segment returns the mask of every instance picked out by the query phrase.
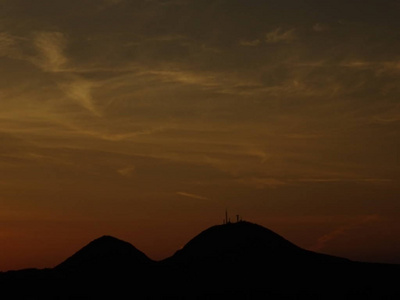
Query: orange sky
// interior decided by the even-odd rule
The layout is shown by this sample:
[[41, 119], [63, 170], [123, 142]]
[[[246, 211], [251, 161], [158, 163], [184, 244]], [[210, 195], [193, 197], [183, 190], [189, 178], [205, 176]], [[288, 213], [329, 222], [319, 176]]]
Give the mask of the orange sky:
[[399, 156], [400, 126], [400, 18], [400, 6], [396, 0], [335, 1], [259, 0], [44, 0], [40, 1], [0, 0], [0, 270], [54, 266], [97, 237], [107, 234], [126, 240], [155, 260], [172, 254], [202, 230], [222, 222], [225, 210], [272, 229], [303, 248], [359, 260], [400, 263], [400, 171]]

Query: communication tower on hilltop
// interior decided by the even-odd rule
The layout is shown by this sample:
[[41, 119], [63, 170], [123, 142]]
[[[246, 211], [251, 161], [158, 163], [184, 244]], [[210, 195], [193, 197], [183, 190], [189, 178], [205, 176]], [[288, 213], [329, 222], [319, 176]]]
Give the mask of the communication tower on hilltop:
[[227, 208], [225, 211], [225, 215], [224, 224], [226, 224], [230, 223], [230, 219], [228, 217], [228, 213]]
[[[225, 217], [223, 221], [223, 224], [230, 224], [231, 222], [230, 218], [228, 216], [228, 212], [226, 208], [225, 213]], [[237, 214], [236, 217], [236, 221], [237, 223], [242, 221], [242, 217], [241, 219], [240, 215]]]

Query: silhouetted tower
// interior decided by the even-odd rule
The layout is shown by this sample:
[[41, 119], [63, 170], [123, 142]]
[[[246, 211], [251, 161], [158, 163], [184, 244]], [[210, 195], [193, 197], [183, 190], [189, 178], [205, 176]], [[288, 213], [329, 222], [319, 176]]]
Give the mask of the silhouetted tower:
[[228, 216], [228, 212], [226, 208], [225, 215], [224, 224], [226, 224], [230, 223], [230, 218]]

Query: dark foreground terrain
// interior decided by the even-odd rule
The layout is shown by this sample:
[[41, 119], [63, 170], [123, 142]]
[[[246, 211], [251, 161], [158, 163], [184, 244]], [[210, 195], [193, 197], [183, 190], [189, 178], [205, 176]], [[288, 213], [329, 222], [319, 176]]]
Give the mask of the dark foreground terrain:
[[400, 299], [400, 265], [393, 265], [355, 262], [346, 259], [312, 252], [300, 248], [273, 232], [261, 226], [246, 221], [215, 226], [204, 231], [190, 241], [170, 258], [157, 262], [150, 259], [143, 253], [130, 244], [109, 236], [105, 236], [95, 240], [53, 269], [32, 269], [0, 273], [0, 299], [7, 299]]

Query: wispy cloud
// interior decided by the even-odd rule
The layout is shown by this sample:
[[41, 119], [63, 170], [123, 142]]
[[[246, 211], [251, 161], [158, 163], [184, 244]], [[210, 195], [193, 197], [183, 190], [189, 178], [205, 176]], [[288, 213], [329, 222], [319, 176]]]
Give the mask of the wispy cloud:
[[390, 109], [385, 112], [380, 114], [373, 117], [372, 120], [373, 123], [384, 124], [394, 124], [400, 122], [400, 105], [395, 105], [394, 107]]
[[339, 64], [340, 67], [359, 70], [372, 70], [381, 75], [382, 73], [391, 72], [396, 72], [400, 71], [400, 61], [396, 60], [392, 61], [377, 61], [357, 60], [347, 60], [349, 61], [344, 61]]
[[287, 185], [287, 182], [284, 181], [279, 179], [273, 178], [267, 178], [249, 177], [251, 178], [236, 179], [235, 181], [236, 183], [258, 189], [271, 188], [275, 188]]
[[323, 32], [328, 30], [329, 28], [329, 26], [321, 23], [317, 23], [315, 24], [314, 24], [312, 28], [314, 30], [312, 31], [319, 32]]
[[136, 168], [133, 166], [127, 166], [129, 167], [125, 167], [117, 170], [118, 171], [116, 172], [122, 176], [127, 177], [133, 176], [131, 175], [135, 172]]
[[367, 215], [365, 216], [357, 217], [356, 219], [349, 223], [345, 225], [341, 226], [330, 232], [320, 237], [316, 242], [311, 248], [311, 250], [315, 251], [319, 251], [324, 249], [328, 243], [332, 241], [340, 238], [340, 237], [345, 235], [350, 231], [360, 226], [362, 226], [368, 223], [375, 222], [380, 220], [380, 217], [377, 215]]
[[75, 77], [67, 82], [60, 83], [59, 85], [69, 98], [73, 100], [77, 103], [92, 113], [97, 116], [101, 116], [101, 113], [99, 109], [95, 104], [92, 95], [92, 90], [95, 86], [94, 82], [78, 77]]
[[173, 124], [165, 124], [161, 125], [153, 124], [147, 124], [148, 127], [143, 129], [135, 129], [129, 128], [128, 127], [129, 131], [123, 132], [120, 130], [116, 130], [114, 131], [109, 128], [105, 129], [102, 127], [88, 128], [83, 124], [77, 124], [68, 120], [53, 120], [58, 124], [67, 130], [73, 132], [77, 136], [82, 136], [94, 138], [100, 140], [112, 142], [132, 141], [136, 139], [141, 136], [145, 136], [163, 132], [175, 127]]
[[60, 32], [37, 32], [34, 36], [34, 44], [39, 52], [39, 58], [34, 60], [39, 67], [46, 71], [51, 72], [57, 72], [61, 71], [68, 61], [67, 57], [64, 54], [64, 50], [67, 44], [67, 40], [64, 34]]
[[294, 181], [304, 183], [339, 183], [341, 182], [356, 183], [380, 184], [391, 183], [394, 181], [392, 179], [382, 178], [358, 178], [340, 177], [342, 178], [336, 177], [338, 178], [302, 178], [294, 180]]
[[55, 78], [58, 83], [58, 85], [68, 98], [72, 100], [82, 107], [89, 111], [94, 115], [101, 116], [101, 112], [99, 108], [95, 103], [92, 96], [92, 92], [96, 85], [94, 81], [86, 79], [84, 77], [75, 75], [75, 73], [79, 73], [79, 67], [70, 67], [70, 59], [64, 54], [68, 41], [66, 35], [61, 32], [54, 32], [43, 31], [37, 32], [33, 35], [33, 43], [38, 51], [38, 56], [36, 57], [26, 58], [45, 72], [59, 73], [59, 76]]
[[158, 42], [170, 42], [183, 41], [188, 40], [188, 38], [182, 35], [176, 34], [169, 34], [165, 35], [161, 35], [145, 39], [144, 41], [147, 42], [153, 42], [151, 41]]
[[176, 194], [181, 196], [190, 198], [200, 200], [209, 200], [209, 198], [195, 194], [188, 193], [184, 192], [177, 192]]
[[253, 40], [242, 40], [240, 41], [240, 45], [248, 47], [254, 47], [260, 45], [261, 41], [260, 39], [255, 39]]
[[8, 34], [4, 32], [0, 32], [0, 56], [4, 55], [8, 55], [11, 49], [15, 44], [15, 38]]
[[151, 70], [144, 73], [156, 76], [164, 81], [169, 82], [177, 82], [185, 84], [189, 84], [198, 85], [206, 87], [214, 87], [218, 86], [220, 81], [216, 75], [211, 73], [209, 74], [204, 74], [181, 70]]
[[208, 91], [220, 94], [232, 94], [237, 96], [246, 95], [263, 92], [264, 85], [251, 78], [247, 78], [243, 76], [226, 72], [214, 71], [198, 71], [188, 70], [183, 67], [177, 67], [173, 68], [157, 68], [151, 69], [142, 68], [142, 70], [133, 71], [132, 73], [122, 75], [119, 79], [122, 84], [126, 81], [127, 84], [132, 84], [132, 77], [136, 77], [136, 80], [140, 80], [145, 83], [148, 82], [152, 84], [157, 81], [161, 83], [157, 88], [162, 88], [169, 87], [178, 90], [189, 86]]
[[4, 56], [12, 59], [32, 62], [32, 58], [22, 52], [25, 47], [32, 42], [30, 39], [22, 36], [15, 35], [11, 33], [3, 31], [4, 32], [0, 32], [0, 57]]
[[285, 30], [281, 28], [277, 28], [277, 29], [267, 33], [265, 37], [265, 42], [271, 44], [285, 42], [290, 42], [294, 40], [295, 38], [295, 33], [294, 35], [295, 29], [291, 29]]
[[104, 4], [107, 5], [112, 5], [110, 6], [114, 5], [117, 5], [125, 1], [126, 0], [103, 0]]

